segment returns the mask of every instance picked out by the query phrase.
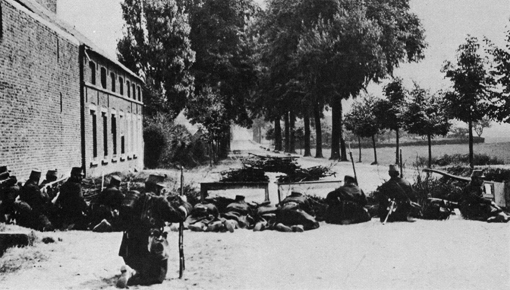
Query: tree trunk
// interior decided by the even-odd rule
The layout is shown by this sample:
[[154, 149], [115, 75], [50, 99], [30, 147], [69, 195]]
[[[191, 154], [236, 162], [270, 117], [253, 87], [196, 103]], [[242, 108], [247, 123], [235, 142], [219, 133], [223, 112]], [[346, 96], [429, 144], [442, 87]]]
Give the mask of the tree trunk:
[[399, 148], [399, 128], [397, 127], [395, 131], [396, 133], [396, 157], [395, 161], [396, 160], [395, 164], [400, 164], [399, 161], [399, 151], [400, 153]]
[[332, 102], [332, 123], [331, 146], [331, 155], [330, 160], [340, 160], [340, 149], [339, 145], [340, 135], [341, 129], [340, 131], [341, 101], [339, 96], [334, 96]]
[[316, 151], [315, 158], [323, 158], [322, 149], [322, 136], [321, 125], [320, 121], [321, 121], [319, 108], [318, 103], [316, 103], [314, 109], [314, 117], [316, 132]]
[[468, 122], [469, 126], [469, 160], [470, 166], [473, 170], [474, 166], [474, 161], [473, 142], [473, 123], [471, 120]]
[[295, 135], [295, 115], [293, 110], [290, 110], [289, 115], [289, 132], [290, 130], [289, 136], [290, 134], [289, 143], [289, 152], [292, 153], [296, 153], [295, 148], [295, 144], [296, 140]]
[[284, 116], [284, 124], [285, 128], [283, 129], [285, 130], [284, 134], [284, 152], [290, 152], [290, 137], [289, 118], [289, 114], [287, 111]]
[[360, 136], [358, 136], [359, 154], [359, 163], [363, 162], [362, 161], [362, 157], [361, 144], [361, 140]]
[[274, 130], [275, 134], [275, 150], [281, 151], [282, 149], [282, 134], [281, 130], [280, 117], [277, 117], [274, 122], [275, 122]]
[[428, 161], [428, 168], [431, 168], [432, 157], [431, 144], [431, 134], [429, 134], [427, 135], [428, 139], [428, 158], [429, 156]]
[[346, 149], [345, 141], [343, 137], [343, 109], [341, 101], [339, 103], [339, 129], [340, 149], [340, 160], [343, 161], [348, 161]]
[[310, 138], [311, 134], [310, 129], [310, 121], [308, 113], [308, 111], [305, 112], [304, 121], [304, 157], [311, 156], [310, 143]]
[[376, 143], [375, 139], [375, 135], [372, 135], [373, 146], [374, 150], [374, 162], [371, 164], [374, 165], [378, 164], [377, 159]]

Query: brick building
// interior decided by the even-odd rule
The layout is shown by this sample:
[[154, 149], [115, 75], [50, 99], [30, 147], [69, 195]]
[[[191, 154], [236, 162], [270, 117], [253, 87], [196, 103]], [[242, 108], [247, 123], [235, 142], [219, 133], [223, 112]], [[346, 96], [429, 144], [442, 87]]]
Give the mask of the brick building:
[[72, 166], [82, 166], [89, 177], [108, 173], [143, 167], [142, 111], [143, 101], [141, 90], [142, 80], [116, 60], [108, 56], [71, 26], [58, 19], [55, 14], [57, 0], [0, 0], [0, 165], [7, 165], [20, 180], [26, 179], [32, 169], [39, 169], [44, 173], [49, 169], [58, 169], [59, 175], [68, 174]]

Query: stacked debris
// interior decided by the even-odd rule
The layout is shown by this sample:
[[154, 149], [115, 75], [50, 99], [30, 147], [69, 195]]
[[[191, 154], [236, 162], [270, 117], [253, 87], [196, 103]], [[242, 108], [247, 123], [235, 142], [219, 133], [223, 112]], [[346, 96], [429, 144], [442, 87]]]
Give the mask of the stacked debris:
[[289, 173], [283, 176], [278, 176], [277, 179], [279, 183], [291, 183], [307, 181], [315, 181], [321, 178], [331, 176], [336, 176], [336, 172], [332, 172], [330, 167], [318, 166], [307, 168], [298, 168], [294, 171]]
[[264, 170], [258, 168], [246, 167], [240, 169], [230, 170], [221, 172], [222, 178], [221, 176], [220, 182], [268, 182], [269, 178], [265, 174]]
[[293, 158], [281, 157], [268, 157], [253, 155], [253, 157], [247, 158], [243, 160], [244, 167], [248, 167], [260, 169], [266, 172], [279, 172], [288, 174], [296, 171], [300, 167]]

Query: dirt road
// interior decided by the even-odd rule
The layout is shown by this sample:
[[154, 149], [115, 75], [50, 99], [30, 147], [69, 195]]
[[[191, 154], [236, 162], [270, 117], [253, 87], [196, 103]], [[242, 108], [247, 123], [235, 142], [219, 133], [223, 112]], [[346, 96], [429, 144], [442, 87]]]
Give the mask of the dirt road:
[[[152, 285], [149, 289], [367, 289], [510, 289], [510, 224], [492, 224], [464, 220], [455, 216], [446, 221], [433, 221], [419, 220], [414, 223], [391, 223], [383, 225], [376, 219], [364, 224], [343, 226], [321, 223], [320, 228], [303, 233], [284, 233], [272, 231], [254, 232], [247, 230], [237, 230], [233, 233], [201, 233], [186, 231], [184, 239], [185, 244], [186, 268], [183, 280], [178, 278], [178, 263], [177, 232], [169, 233], [170, 245], [176, 245], [172, 249], [166, 281], [160, 285]], [[0, 289], [113, 289], [123, 260], [117, 255], [122, 233], [71, 232], [37, 233], [39, 237], [52, 236], [56, 242], [48, 244], [39, 243], [31, 249], [13, 249], [1, 259], [7, 259], [18, 251], [25, 251], [29, 257], [39, 257], [27, 260], [22, 270], [0, 277]], [[369, 191], [386, 178], [387, 166], [360, 165], [357, 170], [365, 190]], [[239, 161], [231, 160], [211, 170], [206, 167], [186, 172], [187, 181], [215, 180], [218, 172], [239, 165]], [[327, 160], [301, 158], [299, 162], [304, 167], [329, 164]], [[352, 171], [351, 163], [340, 163], [333, 166], [339, 173], [338, 178]], [[167, 171], [172, 176], [178, 176], [178, 171]], [[273, 186], [271, 192], [273, 203], [275, 196]], [[131, 287], [131, 289], [145, 289], [148, 287]]]

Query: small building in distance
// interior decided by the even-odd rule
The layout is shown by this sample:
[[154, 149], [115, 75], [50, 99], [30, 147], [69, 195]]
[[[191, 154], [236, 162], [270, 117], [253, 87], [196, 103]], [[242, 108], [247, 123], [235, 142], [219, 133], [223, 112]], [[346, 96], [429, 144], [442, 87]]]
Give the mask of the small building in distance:
[[143, 168], [143, 155], [142, 115], [143, 103], [142, 88], [143, 80], [115, 59], [110, 57], [70, 25], [58, 19], [56, 12], [57, 0], [0, 0], [0, 165], [6, 165], [19, 180], [27, 179], [31, 171], [37, 169], [44, 173], [50, 169], [57, 169], [60, 175], [68, 175], [72, 167], [83, 167], [87, 176], [96, 176], [113, 172]]

